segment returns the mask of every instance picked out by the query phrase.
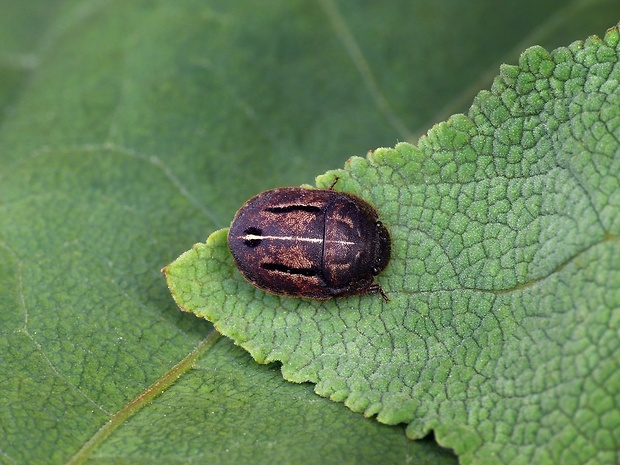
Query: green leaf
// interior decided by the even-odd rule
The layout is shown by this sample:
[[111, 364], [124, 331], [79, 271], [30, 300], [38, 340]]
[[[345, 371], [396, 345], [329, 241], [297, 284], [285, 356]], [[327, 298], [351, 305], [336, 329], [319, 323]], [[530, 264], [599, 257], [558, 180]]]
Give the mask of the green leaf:
[[0, 464], [124, 463], [241, 463], [323, 463], [456, 463], [456, 457], [430, 436], [423, 441], [407, 441], [403, 426], [386, 426], [312, 393], [315, 385], [295, 385], [282, 380], [277, 364], [261, 366], [208, 322], [177, 310], [159, 270], [212, 231], [227, 226], [239, 206], [252, 195], [270, 187], [301, 184], [371, 148], [415, 140], [434, 123], [469, 107], [478, 90], [488, 87], [501, 62], [516, 63], [520, 51], [535, 43], [551, 48], [604, 30], [620, 18], [620, 6], [616, 0], [576, 3], [563, 0], [510, 2], [362, 1], [221, 2], [198, 0], [165, 1], [0, 0], [0, 389]]
[[548, 52], [535, 46], [522, 53], [518, 66], [503, 66], [490, 91], [481, 91], [467, 115], [457, 115], [431, 129], [416, 146], [403, 142], [392, 149], [378, 149], [364, 158], [352, 157], [345, 168], [318, 178], [318, 186], [329, 186], [334, 176], [340, 177], [336, 189], [358, 194], [376, 206], [393, 238], [391, 265], [377, 278], [391, 299], [387, 304], [378, 296], [358, 296], [324, 302], [271, 296], [250, 286], [236, 270], [227, 247], [226, 230], [217, 231], [165, 269], [170, 288], [180, 307], [207, 319], [261, 363], [281, 362], [283, 376], [290, 381], [316, 383], [316, 392], [386, 424], [407, 423], [407, 436], [421, 439], [433, 429], [440, 444], [454, 449], [464, 463], [617, 463], [620, 455], [620, 200], [620, 36], [618, 28], [609, 30], [604, 39], [593, 38]]

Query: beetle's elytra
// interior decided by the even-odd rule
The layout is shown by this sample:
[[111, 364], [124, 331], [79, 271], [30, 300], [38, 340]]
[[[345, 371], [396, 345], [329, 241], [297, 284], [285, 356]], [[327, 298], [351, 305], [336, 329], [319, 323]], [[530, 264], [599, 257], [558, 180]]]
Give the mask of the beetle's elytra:
[[391, 244], [389, 233], [379, 220], [376, 210], [365, 201], [355, 196], [330, 190], [289, 187], [269, 190], [256, 195], [240, 208], [231, 225], [228, 236], [228, 243], [236, 264], [243, 276], [255, 286], [270, 293], [287, 296], [321, 299], [358, 294], [369, 294], [380, 293], [387, 302], [387, 297], [379, 285], [373, 283], [374, 277], [387, 266], [390, 258]]

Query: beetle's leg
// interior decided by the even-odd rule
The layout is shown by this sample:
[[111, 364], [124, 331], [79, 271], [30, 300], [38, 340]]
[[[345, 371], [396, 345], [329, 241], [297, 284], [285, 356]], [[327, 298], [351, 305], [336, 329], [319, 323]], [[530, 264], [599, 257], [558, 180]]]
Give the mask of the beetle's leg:
[[333, 181], [329, 188], [329, 190], [333, 190], [333, 189], [335, 185], [338, 181], [340, 178], [337, 176], [336, 176]]
[[386, 303], [390, 300], [386, 293], [383, 291], [382, 287], [378, 284], [373, 284], [367, 288], [367, 293], [369, 294], [373, 294], [380, 293], [383, 299]]

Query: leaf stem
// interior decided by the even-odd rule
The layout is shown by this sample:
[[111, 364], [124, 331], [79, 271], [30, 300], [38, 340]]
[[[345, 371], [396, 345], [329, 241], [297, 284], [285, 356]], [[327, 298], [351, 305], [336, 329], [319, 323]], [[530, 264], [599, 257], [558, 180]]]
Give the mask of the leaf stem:
[[219, 332], [213, 330], [209, 335], [198, 344], [194, 350], [190, 353], [176, 365], [124, 407], [111, 417], [109, 421], [100, 428], [67, 463], [69, 465], [76, 465], [83, 464], [90, 456], [93, 451], [118, 427], [123, 424], [136, 413], [151, 402], [162, 393], [184, 374], [193, 367], [195, 362], [202, 353], [214, 345], [221, 336]]
[[417, 138], [407, 127], [404, 123], [394, 112], [381, 90], [377, 81], [372, 72], [371, 67], [364, 55], [356, 39], [346, 23], [344, 18], [333, 0], [320, 0], [320, 5], [324, 10], [334, 29], [344, 46], [361, 76], [370, 94], [379, 110], [386, 118], [391, 125], [404, 140], [414, 143]]

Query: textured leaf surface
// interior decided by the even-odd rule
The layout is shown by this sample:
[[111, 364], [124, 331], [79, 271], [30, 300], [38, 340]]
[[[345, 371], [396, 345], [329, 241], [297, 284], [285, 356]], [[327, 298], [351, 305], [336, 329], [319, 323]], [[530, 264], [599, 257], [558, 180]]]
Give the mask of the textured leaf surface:
[[180, 306], [212, 321], [217, 329], [248, 350], [258, 362], [281, 361], [283, 376], [292, 381], [317, 383], [316, 392], [387, 424], [407, 423], [407, 435], [418, 439], [434, 429], [439, 443], [454, 449], [465, 463], [617, 463], [620, 459], [620, 149], [620, 34], [613, 28], [604, 39], [592, 38], [549, 53], [537, 46], [523, 53], [517, 66], [503, 66], [490, 92], [480, 92], [467, 115], [458, 115], [434, 127], [416, 146], [405, 143], [348, 161], [346, 168], [319, 178], [318, 186], [328, 186], [335, 174], [341, 178], [336, 189], [359, 194], [376, 206], [393, 237], [393, 256], [388, 269], [377, 278], [392, 300], [387, 304], [374, 295], [321, 302], [282, 298], [252, 288], [235, 269], [226, 243], [226, 229], [214, 233], [206, 244], [196, 245], [166, 269], [171, 290]]
[[212, 231], [227, 226], [236, 209], [250, 196], [269, 187], [301, 184], [371, 147], [391, 146], [468, 107], [479, 89], [487, 87], [501, 60], [514, 63], [525, 46], [540, 42], [549, 49], [606, 29], [620, 16], [617, 0], [576, 3], [563, 0], [508, 2], [431, 1], [347, 2], [293, 0], [286, 2], [170, 0], [0, 0], [0, 375], [0, 464], [124, 463], [244, 463], [260, 464], [455, 463], [455, 456], [430, 438], [422, 442], [406, 440], [402, 426], [389, 427], [312, 393], [314, 385], [295, 385], [282, 380], [277, 365], [261, 366], [203, 319], [178, 312], [159, 270]]

